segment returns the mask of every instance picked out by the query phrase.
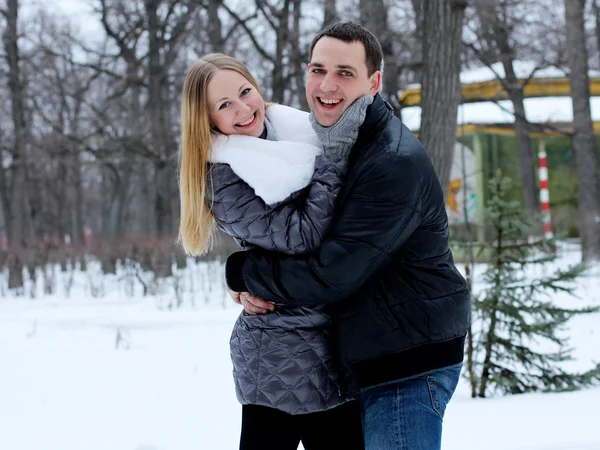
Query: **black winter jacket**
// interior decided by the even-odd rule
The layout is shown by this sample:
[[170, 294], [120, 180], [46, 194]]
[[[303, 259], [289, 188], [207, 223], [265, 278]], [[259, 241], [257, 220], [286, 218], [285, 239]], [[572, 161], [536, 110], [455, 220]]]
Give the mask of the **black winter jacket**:
[[392, 113], [391, 109], [378, 94], [370, 107], [351, 155], [347, 181], [340, 194], [331, 229], [316, 253], [299, 256], [288, 256], [259, 249], [231, 254], [227, 261], [226, 274], [228, 284], [233, 291], [247, 291], [268, 301], [306, 306], [330, 304], [336, 328], [337, 347], [351, 392], [356, 389], [407, 377], [459, 363], [463, 360], [464, 341], [470, 320], [470, 298], [465, 281], [455, 267], [448, 242], [448, 223], [442, 189], [429, 157], [416, 137]]

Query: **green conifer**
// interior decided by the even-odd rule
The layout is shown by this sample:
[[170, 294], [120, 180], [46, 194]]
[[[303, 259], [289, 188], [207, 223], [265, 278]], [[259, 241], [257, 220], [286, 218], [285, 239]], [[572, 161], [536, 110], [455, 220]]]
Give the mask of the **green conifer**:
[[[488, 224], [492, 227], [492, 241], [480, 245], [479, 251], [483, 252], [489, 262], [477, 284], [482, 287], [473, 299], [473, 369], [470, 374], [474, 396], [484, 397], [492, 390], [513, 394], [537, 391], [572, 391], [591, 384], [600, 379], [600, 365], [584, 373], [572, 373], [565, 370], [563, 362], [570, 360], [572, 351], [565, 336], [561, 334], [568, 320], [577, 315], [598, 312], [598, 307], [566, 308], [554, 301], [553, 294], [564, 293], [574, 296], [575, 282], [587, 270], [584, 264], [576, 264], [566, 268], [551, 268], [552, 264], [556, 259], [556, 241], [545, 239], [531, 241], [528, 237], [528, 231], [534, 224], [528, 221], [518, 202], [506, 199], [512, 181], [499, 173], [490, 182], [490, 199], [486, 210]], [[533, 265], [544, 270], [532, 270]]]

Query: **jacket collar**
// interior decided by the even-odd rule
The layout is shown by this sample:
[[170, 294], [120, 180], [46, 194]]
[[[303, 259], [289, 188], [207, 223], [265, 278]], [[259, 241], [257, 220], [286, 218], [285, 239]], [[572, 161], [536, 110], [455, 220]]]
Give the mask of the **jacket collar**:
[[384, 129], [388, 122], [393, 116], [393, 109], [390, 104], [383, 99], [379, 93], [377, 93], [372, 104], [368, 107], [363, 125], [360, 127], [358, 137], [353, 149], [354, 150], [360, 149], [366, 146], [372, 138], [374, 134]]

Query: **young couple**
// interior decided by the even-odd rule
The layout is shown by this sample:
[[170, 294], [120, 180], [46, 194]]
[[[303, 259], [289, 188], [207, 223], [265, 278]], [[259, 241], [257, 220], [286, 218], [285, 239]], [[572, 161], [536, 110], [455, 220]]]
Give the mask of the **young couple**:
[[180, 175], [181, 215], [180, 239], [188, 254], [200, 254], [209, 249], [215, 224], [237, 240], [245, 251], [232, 254], [226, 262], [226, 280], [233, 299], [245, 307], [232, 332], [231, 346], [236, 392], [242, 407], [241, 449], [293, 450], [301, 441], [306, 449], [440, 450], [444, 411], [458, 383], [463, 356], [464, 341], [470, 318], [470, 299], [464, 279], [456, 270], [448, 243], [448, 225], [442, 189], [429, 158], [418, 140], [395, 116], [380, 95], [382, 56], [381, 46], [374, 34], [354, 23], [338, 23], [323, 30], [312, 40], [306, 85], [310, 114], [280, 105], [265, 103], [254, 78], [242, 63], [226, 55], [212, 54], [199, 59], [187, 73], [182, 100], [182, 145]]

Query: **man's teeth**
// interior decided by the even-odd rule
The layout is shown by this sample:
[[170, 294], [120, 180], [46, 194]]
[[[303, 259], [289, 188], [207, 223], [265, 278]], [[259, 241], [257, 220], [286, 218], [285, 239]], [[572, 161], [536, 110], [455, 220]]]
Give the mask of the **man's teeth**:
[[340, 103], [341, 101], [341, 99], [334, 100], [332, 99], [325, 99], [321, 98], [321, 101], [322, 103], [331, 105]]
[[254, 114], [248, 121], [237, 124], [240, 126], [246, 126], [250, 124], [254, 120], [255, 116]]

